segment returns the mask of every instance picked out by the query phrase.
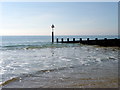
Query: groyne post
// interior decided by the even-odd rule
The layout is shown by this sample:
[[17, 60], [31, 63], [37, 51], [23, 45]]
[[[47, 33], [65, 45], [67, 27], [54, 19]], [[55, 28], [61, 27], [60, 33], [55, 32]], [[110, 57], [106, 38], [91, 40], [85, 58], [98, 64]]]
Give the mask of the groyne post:
[[89, 41], [89, 38], [87, 38], [87, 41]]
[[107, 38], [104, 38], [105, 41], [107, 41]]
[[63, 37], [61, 40], [62, 44], [63, 42]]
[[80, 38], [80, 42], [82, 42], [82, 38]]
[[67, 38], [67, 42], [69, 42], [69, 38]]
[[117, 38], [114, 39], [117, 40]]
[[95, 41], [98, 41], [98, 38], [95, 38]]
[[58, 42], [58, 37], [56, 40], [57, 44]]
[[87, 43], [89, 43], [89, 38], [87, 38]]
[[95, 38], [95, 40], [94, 44], [98, 44], [99, 43], [98, 38]]
[[73, 38], [73, 42], [75, 42], [75, 38]]

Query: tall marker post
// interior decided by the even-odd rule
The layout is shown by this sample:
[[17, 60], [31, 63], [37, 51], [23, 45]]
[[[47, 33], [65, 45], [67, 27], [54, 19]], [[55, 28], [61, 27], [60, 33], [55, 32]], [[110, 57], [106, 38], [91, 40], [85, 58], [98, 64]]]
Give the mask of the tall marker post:
[[55, 27], [52, 23], [51, 29], [52, 27], [52, 43], [54, 43], [54, 27]]

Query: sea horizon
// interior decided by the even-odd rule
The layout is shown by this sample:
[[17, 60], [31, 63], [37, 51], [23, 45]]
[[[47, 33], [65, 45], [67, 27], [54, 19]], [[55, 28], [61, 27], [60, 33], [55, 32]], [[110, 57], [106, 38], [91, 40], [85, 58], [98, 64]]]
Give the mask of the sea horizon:
[[[120, 36], [118, 35], [109, 35], [105, 34], [107, 35], [54, 35], [57, 36]], [[51, 35], [0, 35], [1, 36], [53, 36]]]

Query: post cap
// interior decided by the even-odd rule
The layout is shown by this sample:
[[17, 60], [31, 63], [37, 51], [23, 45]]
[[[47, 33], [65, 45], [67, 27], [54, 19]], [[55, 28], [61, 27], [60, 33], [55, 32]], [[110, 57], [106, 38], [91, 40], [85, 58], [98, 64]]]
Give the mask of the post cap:
[[56, 27], [52, 24], [51, 28], [52, 28]]

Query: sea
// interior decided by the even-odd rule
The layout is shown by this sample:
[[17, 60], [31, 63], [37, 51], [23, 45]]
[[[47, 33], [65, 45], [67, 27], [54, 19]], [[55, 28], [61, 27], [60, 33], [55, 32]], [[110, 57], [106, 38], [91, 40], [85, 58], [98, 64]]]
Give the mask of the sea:
[[72, 44], [60, 43], [56, 43], [56, 38], [67, 40], [69, 37], [71, 41], [74, 37], [77, 41], [80, 38], [84, 39], [84, 40], [88, 38], [93, 39], [97, 38], [100, 39], [108, 38], [109, 39], [118, 38], [118, 36], [113, 35], [115, 36], [105, 35], [104, 36], [98, 35], [92, 35], [74, 36], [70, 35], [72, 36], [55, 36], [55, 43], [51, 43], [51, 36], [0, 36], [0, 87], [11, 88], [72, 88], [101, 88], [101, 87], [105, 88], [118, 87], [118, 52], [120, 51], [119, 47], [106, 47], [94, 45], [85, 45], [78, 43]]

